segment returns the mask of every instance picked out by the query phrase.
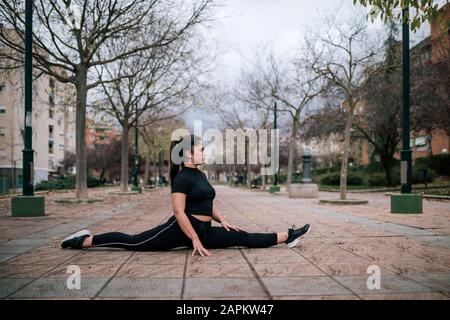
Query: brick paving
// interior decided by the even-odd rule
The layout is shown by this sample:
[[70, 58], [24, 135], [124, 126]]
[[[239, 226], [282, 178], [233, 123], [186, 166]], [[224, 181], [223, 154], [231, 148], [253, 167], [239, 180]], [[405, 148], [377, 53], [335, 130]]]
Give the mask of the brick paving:
[[[350, 194], [354, 198], [369, 199], [369, 205], [351, 206], [318, 205], [318, 199], [289, 199], [285, 190], [276, 195], [264, 192], [216, 186], [217, 196], [215, 204], [221, 213], [242, 229], [251, 232], [273, 232], [284, 231], [293, 224], [300, 226], [307, 222], [312, 224], [312, 230], [297, 247], [290, 249], [283, 245], [260, 249], [239, 248], [213, 249], [211, 257], [191, 256], [191, 250], [181, 249], [165, 252], [133, 252], [117, 249], [98, 248], [80, 251], [60, 249], [60, 241], [70, 233], [88, 227], [94, 234], [111, 231], [135, 233], [154, 227], [172, 215], [169, 188], [161, 188], [138, 195], [120, 196], [107, 194], [109, 190], [90, 190], [90, 197], [103, 198], [102, 202], [81, 205], [54, 203], [55, 199], [70, 196], [74, 193], [51, 193], [46, 196], [46, 216], [34, 218], [10, 218], [9, 199], [0, 199], [0, 299], [274, 299], [450, 299], [450, 202], [424, 201], [424, 215], [395, 215], [389, 213], [389, 198], [381, 193]], [[66, 284], [68, 276], [67, 267], [77, 265], [81, 271], [81, 289], [68, 289]], [[367, 289], [368, 266], [378, 266], [381, 272], [381, 289]], [[338, 193], [320, 192], [320, 198], [338, 197]]]

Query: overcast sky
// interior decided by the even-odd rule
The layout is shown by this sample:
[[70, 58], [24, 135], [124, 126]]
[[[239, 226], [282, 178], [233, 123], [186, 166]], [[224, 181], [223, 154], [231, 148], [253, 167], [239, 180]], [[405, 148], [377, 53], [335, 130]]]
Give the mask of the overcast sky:
[[[344, 19], [356, 11], [365, 13], [366, 9], [360, 6], [355, 7], [352, 0], [226, 0], [222, 0], [223, 5], [217, 11], [215, 25], [207, 31], [207, 37], [216, 42], [227, 51], [221, 58], [219, 67], [216, 69], [215, 78], [222, 81], [231, 82], [237, 77], [241, 68], [254, 58], [257, 47], [267, 43], [279, 55], [283, 55], [296, 49], [302, 34], [302, 30], [308, 26], [315, 26], [321, 17], [335, 14]], [[411, 44], [416, 43], [424, 38], [430, 30], [425, 26], [419, 33], [411, 36]], [[194, 119], [204, 119], [205, 115], [200, 111], [189, 111], [187, 119], [190, 123]], [[381, 23], [369, 24], [369, 28], [381, 28]]]
[[[340, 15], [344, 19], [356, 11], [365, 13], [366, 9], [360, 6], [355, 7], [352, 0], [229, 0], [223, 0], [224, 6], [217, 11], [217, 25], [209, 31], [212, 38], [218, 39], [221, 44], [229, 49], [223, 60], [223, 65], [226, 71], [235, 74], [236, 69], [239, 69], [245, 58], [250, 59], [254, 56], [257, 47], [263, 43], [271, 44], [277, 53], [283, 54], [291, 50], [295, 50], [302, 33], [303, 28], [316, 25], [322, 16], [332, 14]], [[419, 37], [412, 35], [412, 42], [423, 38], [423, 29]], [[380, 28], [380, 23], [370, 24], [370, 28]]]

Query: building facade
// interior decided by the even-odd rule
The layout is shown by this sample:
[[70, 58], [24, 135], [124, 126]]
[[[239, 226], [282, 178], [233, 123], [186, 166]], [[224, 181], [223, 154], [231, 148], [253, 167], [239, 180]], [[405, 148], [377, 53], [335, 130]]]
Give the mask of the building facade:
[[[34, 164], [33, 181], [34, 185], [43, 180], [47, 180], [58, 173], [59, 166], [66, 152], [75, 152], [75, 115], [74, 90], [71, 85], [59, 83], [54, 79], [46, 75], [42, 75], [33, 81], [32, 138], [32, 147], [34, 151]], [[4, 71], [0, 74], [0, 185], [0, 192], [4, 193], [14, 189], [20, 189], [22, 185], [22, 163], [23, 159], [22, 152], [24, 144], [24, 69], [19, 69]]]

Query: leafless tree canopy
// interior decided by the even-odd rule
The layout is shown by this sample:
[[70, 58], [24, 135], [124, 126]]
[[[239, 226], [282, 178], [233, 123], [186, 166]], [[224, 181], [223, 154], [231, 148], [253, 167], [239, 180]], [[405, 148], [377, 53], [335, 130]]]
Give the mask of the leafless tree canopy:
[[[127, 1], [111, 0], [61, 0], [55, 1], [35, 0], [33, 4], [34, 13], [33, 26], [33, 64], [34, 68], [55, 78], [60, 82], [71, 83], [76, 87], [76, 145], [77, 165], [76, 192], [77, 198], [87, 198], [85, 135], [87, 92], [101, 84], [113, 83], [119, 79], [111, 77], [107, 79], [97, 77], [93, 69], [107, 66], [121, 60], [136, 56], [141, 52], [169, 46], [177, 40], [194, 32], [195, 26], [207, 21], [211, 0], [200, 0], [187, 3], [180, 0], [131, 0]], [[2, 68], [16, 68], [22, 66], [24, 51], [25, 25], [24, 0], [1, 0], [0, 13], [0, 21], [5, 26], [0, 31], [0, 40], [8, 49], [0, 53], [0, 64]], [[117, 46], [116, 50], [110, 51], [116, 40], [121, 38], [128, 39], [126, 46]]]

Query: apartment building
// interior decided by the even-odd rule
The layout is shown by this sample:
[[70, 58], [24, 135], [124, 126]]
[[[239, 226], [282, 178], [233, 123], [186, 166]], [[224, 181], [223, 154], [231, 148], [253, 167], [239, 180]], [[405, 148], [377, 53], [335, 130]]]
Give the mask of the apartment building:
[[[57, 174], [60, 162], [64, 159], [65, 152], [75, 152], [75, 115], [74, 90], [71, 85], [59, 83], [50, 76], [42, 75], [33, 81], [32, 145], [34, 152], [34, 184], [47, 179], [53, 175]], [[0, 73], [0, 192], [6, 192], [15, 187], [19, 190], [22, 186], [22, 153], [24, 142], [24, 69], [7, 70]]]

